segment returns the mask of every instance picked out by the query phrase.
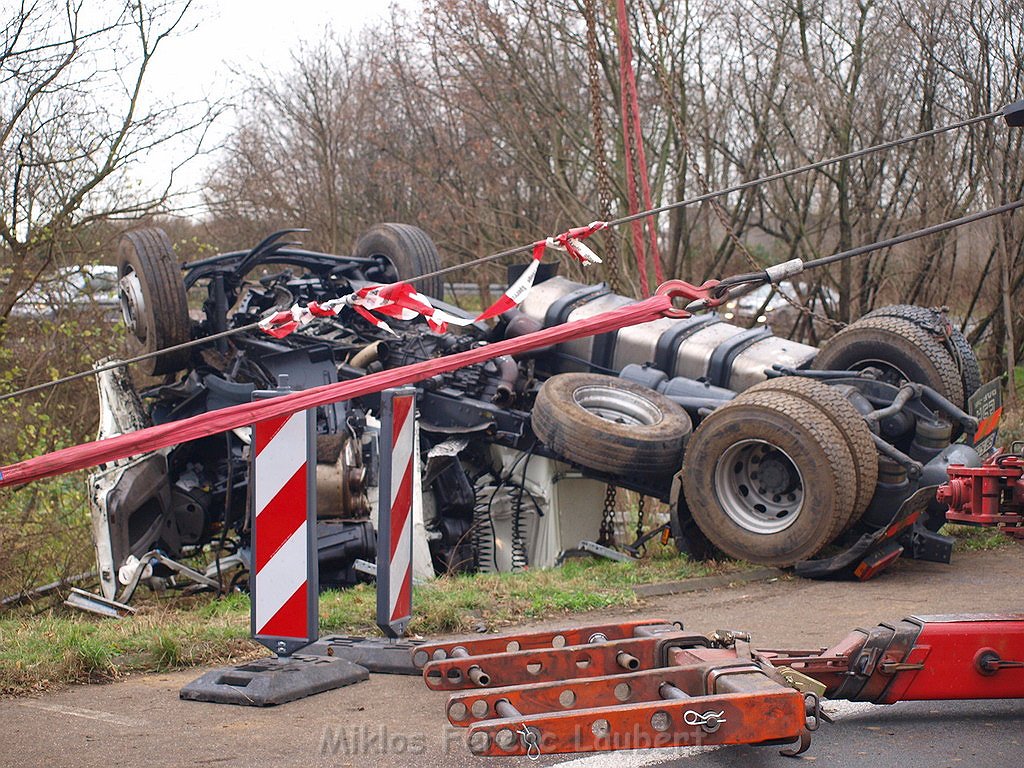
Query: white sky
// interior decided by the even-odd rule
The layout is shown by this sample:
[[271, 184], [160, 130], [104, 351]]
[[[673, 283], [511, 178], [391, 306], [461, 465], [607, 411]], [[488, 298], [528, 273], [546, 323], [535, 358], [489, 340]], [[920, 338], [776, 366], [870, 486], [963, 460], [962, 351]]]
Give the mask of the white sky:
[[[197, 0], [177, 37], [166, 40], [147, 74], [147, 91], [150, 95], [185, 102], [204, 97], [220, 98], [232, 95], [236, 77], [231, 72], [253, 71], [264, 66], [272, 70], [287, 68], [291, 51], [302, 41], [321, 39], [329, 27], [341, 38], [389, 15], [390, 6], [409, 9], [417, 6], [417, 0], [229, 0]], [[163, 178], [174, 162], [169, 153], [155, 153], [144, 166], [136, 169], [136, 174], [144, 179]], [[194, 187], [202, 176], [203, 162], [197, 160], [176, 186]], [[231, 127], [231, 119], [223, 117], [213, 138], [222, 137]]]
[[358, 30], [367, 24], [388, 16], [390, 6], [410, 7], [408, 0], [271, 0], [199, 0], [186, 18], [184, 29], [195, 28], [167, 41], [150, 74], [150, 87], [188, 98], [225, 87], [232, 69], [263, 65], [276, 68], [287, 64], [289, 52], [300, 41], [320, 38], [330, 26], [341, 36]]

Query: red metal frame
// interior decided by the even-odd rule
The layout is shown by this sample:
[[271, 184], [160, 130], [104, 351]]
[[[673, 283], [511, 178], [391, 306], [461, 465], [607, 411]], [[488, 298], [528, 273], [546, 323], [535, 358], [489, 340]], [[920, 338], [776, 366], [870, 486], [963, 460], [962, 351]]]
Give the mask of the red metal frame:
[[947, 520], [971, 525], [988, 526], [997, 526], [1006, 533], [1019, 537], [1024, 536], [1024, 457], [1014, 454], [997, 454], [980, 467], [949, 466], [948, 471], [950, 481], [938, 489], [936, 495], [937, 500], [949, 505]]
[[884, 704], [908, 700], [1024, 698], [1024, 614], [1003, 615], [910, 617], [897, 623], [853, 632], [830, 649], [756, 650], [744, 633], [717, 632], [710, 636], [694, 635], [663, 621], [634, 622], [450, 642], [420, 647], [417, 653], [441, 657], [424, 663], [424, 676], [430, 688], [453, 691], [446, 710], [451, 724], [468, 729], [470, 750], [479, 755], [504, 756], [694, 745], [798, 743], [787, 754], [805, 751], [819, 722], [818, 695]]

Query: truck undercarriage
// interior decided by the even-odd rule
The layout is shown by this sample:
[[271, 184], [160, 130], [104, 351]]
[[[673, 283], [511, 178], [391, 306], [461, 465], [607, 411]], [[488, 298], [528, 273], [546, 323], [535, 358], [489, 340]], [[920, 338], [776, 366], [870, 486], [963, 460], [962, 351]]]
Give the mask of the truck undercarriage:
[[[502, 357], [432, 378], [418, 385], [418, 575], [553, 565], [588, 541], [609, 545], [614, 487], [662, 501], [670, 510], [665, 529], [681, 550], [699, 557], [712, 552], [824, 576], [850, 575], [871, 553], [878, 568], [902, 554], [948, 562], [952, 541], [938, 534], [945, 508], [929, 494], [908, 505], [916, 491], [943, 483], [949, 463], [978, 466], [982, 460], [970, 442], [978, 422], [963, 411], [980, 384], [977, 362], [964, 338], [939, 311], [900, 305], [874, 311], [836, 334], [822, 349], [775, 337], [765, 326], [745, 330], [712, 314], [662, 319], [512, 357]], [[349, 310], [316, 320], [280, 340], [254, 329], [150, 359], [146, 373], [164, 378], [137, 391], [124, 374], [100, 376], [101, 438], [250, 401], [254, 390], [313, 387], [438, 357], [629, 305], [634, 300], [547, 272], [519, 307], [503, 314], [495, 325], [471, 323], [455, 332], [436, 333], [419, 322], [394, 322], [392, 334]], [[251, 250], [223, 254], [179, 267], [164, 232], [154, 229], [128, 232], [118, 256], [123, 311], [130, 333], [150, 352], [252, 324], [274, 308], [340, 298], [366, 286], [434, 272], [441, 262], [429, 238], [416, 227], [387, 223], [370, 229], [349, 257], [304, 251], [276, 233]], [[167, 563], [210, 547], [216, 556], [204, 576], [215, 584], [243, 584], [248, 560], [248, 430], [241, 429], [105, 465], [91, 476], [94, 535], [105, 597], [144, 581], [155, 587], [176, 583]], [[318, 535], [321, 585], [347, 585], [365, 577], [355, 567], [375, 552], [377, 394], [317, 409]], [[441, 301], [444, 285], [436, 275], [416, 284], [439, 307], [459, 317], [472, 316]], [[189, 315], [189, 292], [203, 295], [202, 316]], [[862, 549], [852, 561], [841, 554]]]

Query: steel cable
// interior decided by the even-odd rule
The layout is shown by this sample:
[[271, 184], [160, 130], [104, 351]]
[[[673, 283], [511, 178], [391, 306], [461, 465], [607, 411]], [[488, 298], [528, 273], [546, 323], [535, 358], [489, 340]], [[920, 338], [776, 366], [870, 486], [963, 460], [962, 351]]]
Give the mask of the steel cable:
[[[607, 222], [607, 228], [617, 227], [646, 217], [711, 200], [769, 182], [820, 169], [829, 165], [857, 158], [992, 119], [1003, 114], [1002, 109], [841, 155], [772, 174], [619, 218]], [[122, 361], [115, 361], [100, 367], [1, 395], [0, 402], [52, 388], [59, 385], [179, 350], [203, 344], [255, 329], [259, 326], [257, 322], [133, 357]], [[1020, 207], [1024, 201], [1017, 201], [1000, 207], [877, 243], [864, 246], [805, 263], [804, 270], [814, 268], [947, 229]], [[405, 282], [413, 283], [507, 257], [530, 252], [534, 247], [532, 243], [497, 252], [486, 256], [409, 278]]]

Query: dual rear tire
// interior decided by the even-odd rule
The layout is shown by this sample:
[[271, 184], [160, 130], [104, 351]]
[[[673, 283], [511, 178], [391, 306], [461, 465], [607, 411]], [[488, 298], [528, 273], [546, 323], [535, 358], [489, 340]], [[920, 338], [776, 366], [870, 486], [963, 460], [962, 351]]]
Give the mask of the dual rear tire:
[[878, 472], [877, 454], [867, 424], [843, 396], [826, 385], [805, 378], [787, 377], [770, 380], [751, 388], [710, 414], [693, 434], [687, 447], [682, 470], [684, 497], [694, 520], [713, 545], [731, 557], [768, 565], [787, 566], [814, 556], [861, 516], [873, 494]]
[[951, 326], [937, 310], [909, 305], [893, 305], [874, 310], [842, 330], [826, 342], [813, 362], [814, 368], [821, 370], [862, 370], [871, 366], [881, 371], [883, 380], [894, 385], [909, 381], [928, 385], [959, 407], [965, 408], [967, 400], [981, 385], [980, 367], [972, 349], [960, 330]]
[[684, 496], [697, 526], [714, 546], [731, 557], [772, 565], [789, 565], [814, 555], [860, 517], [874, 493], [878, 469], [877, 453], [867, 424], [841, 393], [821, 383], [798, 377], [779, 378], [757, 385], [711, 413], [691, 435], [691, 419], [681, 407], [653, 390], [621, 379], [596, 374], [575, 373], [553, 376], [540, 388], [533, 411], [533, 429], [542, 443], [566, 458], [593, 471], [621, 476], [675, 473], [681, 462]]

